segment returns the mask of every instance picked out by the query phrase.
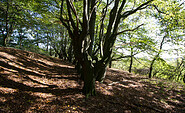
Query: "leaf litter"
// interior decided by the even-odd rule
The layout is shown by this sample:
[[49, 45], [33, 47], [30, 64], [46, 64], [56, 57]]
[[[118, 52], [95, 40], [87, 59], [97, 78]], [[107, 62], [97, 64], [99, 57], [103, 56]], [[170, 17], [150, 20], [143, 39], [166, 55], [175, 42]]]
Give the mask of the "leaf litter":
[[[84, 95], [81, 93], [82, 89], [83, 82], [79, 78], [77, 74], [73, 65], [65, 61], [55, 58], [43, 56], [39, 54], [29, 52], [10, 48], [4, 48], [0, 47], [0, 112], [3, 113], [19, 112], [20, 113], [46, 112], [55, 113], [81, 113], [85, 112], [92, 113], [134, 113], [143, 112], [147, 113], [166, 112], [172, 112], [185, 113], [185, 87], [181, 85], [169, 83], [163, 80], [153, 79], [149, 79], [144, 76], [135, 75], [126, 71], [115, 69], [108, 69], [106, 78], [103, 83], [96, 82], [96, 87], [97, 95], [86, 99]], [[28, 53], [33, 55], [33, 57], [26, 56]]]

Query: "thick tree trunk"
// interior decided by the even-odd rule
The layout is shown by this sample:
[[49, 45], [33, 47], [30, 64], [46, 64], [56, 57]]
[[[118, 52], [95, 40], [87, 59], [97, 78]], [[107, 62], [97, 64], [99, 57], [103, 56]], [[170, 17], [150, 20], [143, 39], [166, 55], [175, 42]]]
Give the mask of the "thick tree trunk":
[[[114, 4], [110, 10], [109, 14], [111, 15], [105, 14], [109, 12], [109, 1], [105, 7], [101, 26], [100, 33], [96, 33], [96, 34], [100, 34], [100, 50], [99, 59], [100, 61], [97, 60], [95, 64], [93, 64], [94, 58], [93, 60], [94, 55], [93, 50], [95, 43], [94, 44], [95, 38], [95, 28], [97, 16], [96, 16], [97, 0], [84, 0], [83, 3], [83, 11], [81, 17], [76, 13], [76, 9], [73, 4], [68, 1], [64, 2], [64, 0], [62, 0], [60, 12], [60, 19], [62, 23], [67, 29], [70, 37], [71, 37], [73, 44], [74, 55], [75, 57], [82, 67], [81, 74], [84, 79], [84, 84], [83, 91], [86, 96], [95, 95], [95, 81], [97, 80], [102, 82], [105, 76], [106, 68], [107, 64], [110, 62], [112, 50], [114, 44], [116, 40], [118, 28], [121, 20], [123, 19], [123, 20], [137, 11], [143, 9], [141, 8], [154, 0], [151, 0], [143, 4], [134, 10], [128, 11], [122, 14], [122, 12], [126, 3], [126, 0], [123, 0], [122, 2], [118, 0], [114, 1]], [[108, 24], [103, 24], [103, 20], [109, 16], [108, 19], [109, 18]], [[64, 17], [64, 12], [63, 8], [64, 8], [65, 3], [67, 7]], [[106, 33], [102, 31], [104, 31], [104, 25], [107, 26], [106, 31]], [[67, 22], [65, 21], [68, 20]]]
[[95, 64], [94, 65], [94, 73], [96, 80], [96, 81], [103, 82], [104, 79], [106, 75], [106, 69], [107, 69], [105, 64], [101, 61], [99, 61]]
[[94, 70], [92, 66], [90, 61], [85, 61], [82, 66], [82, 73], [84, 76], [84, 81], [83, 92], [86, 96], [88, 98], [90, 96], [94, 96], [96, 94], [95, 89], [95, 80], [94, 76], [95, 78], [94, 74]]

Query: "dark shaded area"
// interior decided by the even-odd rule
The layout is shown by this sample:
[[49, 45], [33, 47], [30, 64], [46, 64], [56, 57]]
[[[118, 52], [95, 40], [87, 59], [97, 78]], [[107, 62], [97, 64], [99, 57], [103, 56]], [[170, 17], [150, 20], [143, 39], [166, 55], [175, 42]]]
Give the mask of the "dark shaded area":
[[21, 113], [27, 111], [27, 108], [28, 110], [31, 106], [33, 102], [34, 103], [36, 102], [36, 98], [39, 98], [34, 96], [33, 96], [23, 91], [20, 91], [15, 93], [9, 94], [4, 94], [1, 92], [0, 91], [0, 96], [6, 98], [7, 101], [3, 102], [0, 102], [0, 112], [3, 113], [7, 113], [7, 111], [13, 112], [16, 113]]

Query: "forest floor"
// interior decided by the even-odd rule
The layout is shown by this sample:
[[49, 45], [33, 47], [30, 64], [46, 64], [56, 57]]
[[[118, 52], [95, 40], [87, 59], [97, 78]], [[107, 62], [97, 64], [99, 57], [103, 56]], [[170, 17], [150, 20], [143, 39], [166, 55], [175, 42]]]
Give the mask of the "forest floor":
[[66, 113], [70, 112], [75, 113], [83, 113], [81, 112], [90, 113], [150, 113], [164, 112], [171, 113], [185, 113], [185, 86], [175, 83], [163, 80], [155, 79], [148, 79], [147, 77], [143, 76], [136, 75], [125, 71], [114, 69], [108, 69], [106, 78], [103, 83], [96, 82], [96, 86], [97, 96], [90, 97], [86, 100], [85, 97], [81, 92], [83, 83], [79, 78], [75, 70], [73, 65], [64, 61], [54, 58], [43, 56], [39, 54], [29, 52], [10, 48], [4, 48], [0, 47], [0, 113], [30, 113], [34, 112], [53, 113]]

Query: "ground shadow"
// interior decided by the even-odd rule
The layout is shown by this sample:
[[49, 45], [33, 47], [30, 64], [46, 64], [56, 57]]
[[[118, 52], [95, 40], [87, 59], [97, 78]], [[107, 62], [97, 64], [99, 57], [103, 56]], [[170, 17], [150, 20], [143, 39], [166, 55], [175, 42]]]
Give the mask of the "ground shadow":
[[68, 112], [109, 113], [132, 113], [143, 112], [147, 113], [168, 112], [176, 112], [183, 113], [185, 110], [185, 94], [184, 90], [179, 90], [174, 88], [174, 90], [168, 89], [167, 86], [160, 82], [153, 84], [145, 77], [139, 76], [123, 71], [111, 69], [108, 69], [106, 78], [103, 83], [96, 82], [97, 96], [86, 99], [84, 95], [83, 96], [81, 92], [83, 83], [79, 79], [74, 67], [70, 64], [61, 60], [44, 56], [30, 52], [12, 49], [7, 49], [0, 48], [0, 67], [2, 70], [0, 73], [0, 112], [4, 113], [9, 112], [21, 113], [26, 112], [49, 112], [53, 113], [60, 112]]

